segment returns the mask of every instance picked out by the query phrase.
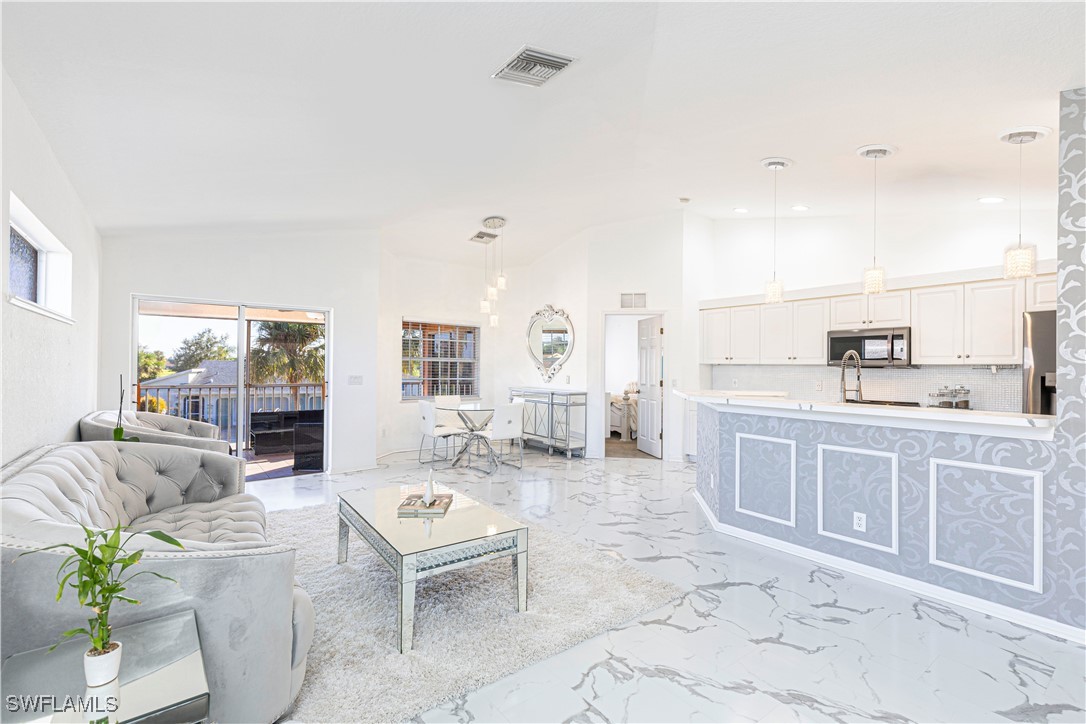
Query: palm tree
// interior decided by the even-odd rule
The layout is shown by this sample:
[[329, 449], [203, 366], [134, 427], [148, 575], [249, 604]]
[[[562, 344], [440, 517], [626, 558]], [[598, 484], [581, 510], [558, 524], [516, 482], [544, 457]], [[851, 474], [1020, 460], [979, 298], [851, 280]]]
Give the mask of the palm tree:
[[[258, 322], [251, 343], [249, 366], [250, 380], [256, 383], [286, 382], [292, 385], [303, 383], [323, 384], [325, 371], [325, 331], [324, 324], [283, 322]], [[300, 393], [298, 387], [292, 387], [293, 409], [298, 410]]]

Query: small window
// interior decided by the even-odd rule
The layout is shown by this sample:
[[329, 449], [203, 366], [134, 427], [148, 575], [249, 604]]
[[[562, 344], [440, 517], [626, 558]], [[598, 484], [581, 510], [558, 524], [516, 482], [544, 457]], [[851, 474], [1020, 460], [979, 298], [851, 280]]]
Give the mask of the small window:
[[72, 302], [72, 255], [48, 228], [12, 193], [9, 198], [10, 225], [9, 230], [9, 267], [8, 292], [11, 302], [27, 309], [69, 322]]
[[434, 323], [404, 321], [402, 325], [402, 375], [401, 392], [403, 401], [429, 398], [439, 395], [459, 395], [465, 397], [478, 397], [479, 381], [479, 352], [478, 348], [479, 328], [475, 327]]
[[9, 284], [12, 295], [38, 304], [39, 297], [40, 275], [43, 253], [26, 239], [15, 227], [10, 227], [10, 236]]

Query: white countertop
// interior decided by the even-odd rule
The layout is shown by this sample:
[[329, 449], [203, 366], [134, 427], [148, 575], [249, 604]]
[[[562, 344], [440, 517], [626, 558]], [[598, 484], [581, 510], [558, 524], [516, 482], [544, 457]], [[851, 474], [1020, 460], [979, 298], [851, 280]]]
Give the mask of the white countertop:
[[775, 393], [771, 396], [759, 396], [744, 392], [737, 394], [729, 390], [709, 390], [683, 391], [675, 390], [676, 395], [689, 401], [706, 404], [725, 412], [734, 407], [736, 412], [817, 419], [855, 424], [871, 424], [889, 427], [923, 429], [974, 434], [1049, 440], [1054, 438], [1055, 416], [959, 409], [860, 404], [791, 399]]

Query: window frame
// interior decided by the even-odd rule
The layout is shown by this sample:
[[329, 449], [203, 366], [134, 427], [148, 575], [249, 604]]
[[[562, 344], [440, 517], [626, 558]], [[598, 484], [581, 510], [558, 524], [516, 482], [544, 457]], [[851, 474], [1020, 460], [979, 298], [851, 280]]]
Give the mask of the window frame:
[[36, 262], [35, 299], [29, 299], [11, 292], [11, 296], [24, 302], [48, 309], [47, 297], [46, 270], [48, 263], [49, 252], [36, 242], [31, 234], [27, 233], [21, 225], [12, 219], [9, 223], [9, 270], [8, 287], [11, 288], [11, 266], [10, 252], [11, 242], [10, 237], [12, 230], [29, 246], [36, 251]]
[[10, 233], [13, 229], [27, 244], [38, 251], [36, 289], [37, 300], [30, 300], [12, 293], [10, 267], [7, 276], [3, 281], [7, 300], [14, 306], [69, 324], [74, 324], [75, 320], [71, 317], [74, 289], [73, 266], [73, 254], [49, 229], [13, 192], [9, 192], [8, 224], [9, 228], [8, 261], [10, 266]]
[[[441, 322], [402, 318], [401, 323], [401, 379], [400, 400], [405, 403], [416, 402], [420, 400], [433, 400], [436, 395], [430, 385], [448, 384], [457, 385], [470, 383], [472, 389], [471, 393], [460, 393], [463, 399], [476, 400], [481, 399], [481, 357], [480, 353], [481, 327], [476, 324], [460, 322]], [[462, 364], [471, 363], [473, 372], [470, 378], [461, 376], [442, 376], [439, 367], [443, 364], [456, 364], [459, 373]], [[418, 355], [408, 355], [405, 346], [409, 339], [405, 334], [409, 331], [418, 331]], [[410, 363], [419, 363], [419, 377], [408, 377], [404, 372], [404, 367]], [[451, 345], [455, 348], [454, 356], [442, 356], [435, 353], [439, 346]], [[408, 385], [418, 385], [422, 395], [406, 395]], [[456, 336], [451, 339], [435, 339], [435, 334], [452, 333]], [[463, 356], [463, 349], [470, 344], [472, 356]], [[428, 338], [431, 354], [426, 355]], [[429, 374], [430, 370], [435, 368], [437, 372]]]

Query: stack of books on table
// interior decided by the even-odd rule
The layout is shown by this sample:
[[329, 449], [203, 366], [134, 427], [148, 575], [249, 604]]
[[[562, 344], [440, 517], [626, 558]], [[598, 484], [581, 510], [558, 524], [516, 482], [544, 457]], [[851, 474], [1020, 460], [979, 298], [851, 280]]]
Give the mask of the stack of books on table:
[[409, 494], [398, 506], [397, 513], [399, 518], [442, 518], [451, 506], [453, 494], [435, 494], [433, 500], [429, 506], [425, 504], [422, 494]]

